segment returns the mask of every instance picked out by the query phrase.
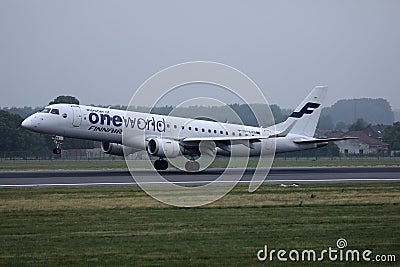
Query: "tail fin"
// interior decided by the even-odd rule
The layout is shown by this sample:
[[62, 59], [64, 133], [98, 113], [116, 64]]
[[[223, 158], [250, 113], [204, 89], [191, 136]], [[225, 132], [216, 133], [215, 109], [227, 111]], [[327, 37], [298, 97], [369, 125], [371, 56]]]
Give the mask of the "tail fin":
[[321, 113], [323, 101], [324, 101], [327, 91], [327, 86], [316, 86], [311, 92], [294, 111], [287, 120], [275, 126], [279, 132], [279, 129], [283, 131], [291, 127], [290, 132], [296, 134], [312, 137], [314, 136], [317, 124]]

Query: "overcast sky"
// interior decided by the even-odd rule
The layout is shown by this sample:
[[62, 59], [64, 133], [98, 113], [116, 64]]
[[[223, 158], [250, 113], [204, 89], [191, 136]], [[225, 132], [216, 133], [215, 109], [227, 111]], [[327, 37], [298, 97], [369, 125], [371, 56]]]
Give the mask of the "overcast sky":
[[178, 63], [195, 60], [206, 60], [220, 62], [233, 66], [246, 74], [257, 83], [270, 103], [276, 103], [282, 107], [295, 108], [315, 85], [328, 85], [330, 89], [328, 93], [327, 105], [331, 105], [339, 99], [368, 97], [373, 98], [386, 98], [394, 108], [400, 108], [400, 0], [354, 1], [230, 1], [81, 1], [38, 1], [0, 0], [0, 106], [43, 106], [60, 94], [76, 96], [83, 104], [128, 104], [133, 92], [149, 77], [164, 68]]

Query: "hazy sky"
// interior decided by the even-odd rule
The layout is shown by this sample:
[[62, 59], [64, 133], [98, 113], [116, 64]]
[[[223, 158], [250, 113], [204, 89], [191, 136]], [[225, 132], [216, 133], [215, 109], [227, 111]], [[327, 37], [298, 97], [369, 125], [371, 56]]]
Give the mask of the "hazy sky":
[[333, 0], [329, 1], [162, 1], [70, 1], [0, 0], [0, 106], [43, 106], [60, 94], [74, 95], [84, 104], [128, 104], [132, 94], [147, 78], [164, 68], [178, 63], [195, 60], [208, 60], [228, 64], [244, 72], [260, 86], [269, 102], [285, 107], [296, 107], [315, 85], [329, 85], [327, 104], [331, 105], [339, 99], [368, 97], [388, 99], [393, 108], [400, 108], [400, 1]]

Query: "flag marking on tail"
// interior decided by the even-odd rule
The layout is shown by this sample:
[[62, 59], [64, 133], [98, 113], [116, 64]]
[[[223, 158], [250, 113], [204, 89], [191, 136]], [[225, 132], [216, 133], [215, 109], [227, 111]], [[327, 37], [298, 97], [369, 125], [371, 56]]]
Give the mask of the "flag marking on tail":
[[301, 110], [297, 112], [294, 112], [289, 116], [295, 118], [300, 118], [305, 114], [312, 114], [314, 110], [318, 108], [320, 105], [319, 103], [310, 102], [306, 103]]

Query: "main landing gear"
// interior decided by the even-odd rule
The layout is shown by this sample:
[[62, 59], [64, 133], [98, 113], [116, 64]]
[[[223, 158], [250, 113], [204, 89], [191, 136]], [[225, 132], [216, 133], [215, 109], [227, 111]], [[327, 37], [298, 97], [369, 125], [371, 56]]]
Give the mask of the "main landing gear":
[[168, 167], [168, 163], [165, 159], [161, 158], [159, 159], [157, 159], [154, 163], [154, 168], [157, 170], [166, 170]]
[[61, 154], [61, 148], [62, 142], [64, 139], [64, 137], [62, 136], [52, 136], [52, 139], [55, 144], [56, 144], [56, 148], [53, 149], [53, 153], [57, 155]]
[[[197, 161], [193, 160], [190, 160], [185, 163], [185, 167], [186, 171], [191, 172], [195, 172], [199, 171], [200, 167], [200, 165]], [[168, 169], [168, 161], [163, 158], [161, 158], [154, 161], [154, 168], [157, 170], [164, 170]]]
[[195, 172], [199, 171], [200, 167], [200, 165], [197, 161], [191, 160], [185, 163], [185, 167], [186, 171], [191, 172]]

